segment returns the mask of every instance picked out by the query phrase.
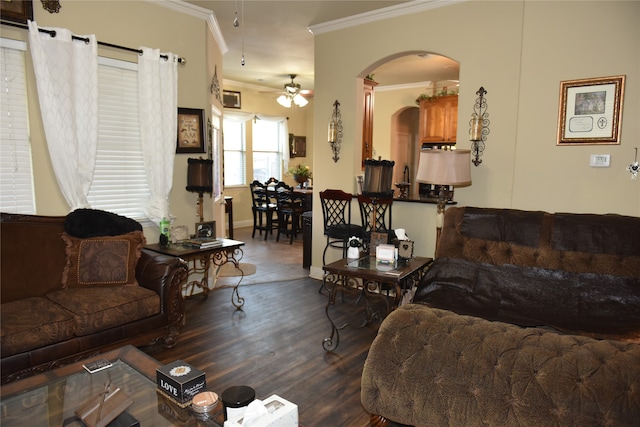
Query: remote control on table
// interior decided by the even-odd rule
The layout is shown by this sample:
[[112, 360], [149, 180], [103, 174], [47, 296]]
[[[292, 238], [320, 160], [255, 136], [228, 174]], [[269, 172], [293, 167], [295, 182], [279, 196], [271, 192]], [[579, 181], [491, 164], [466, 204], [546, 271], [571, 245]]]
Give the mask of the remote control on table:
[[90, 373], [94, 373], [110, 367], [112, 366], [112, 363], [110, 362], [106, 359], [100, 359], [95, 361], [84, 364], [83, 365], [84, 369], [88, 371]]

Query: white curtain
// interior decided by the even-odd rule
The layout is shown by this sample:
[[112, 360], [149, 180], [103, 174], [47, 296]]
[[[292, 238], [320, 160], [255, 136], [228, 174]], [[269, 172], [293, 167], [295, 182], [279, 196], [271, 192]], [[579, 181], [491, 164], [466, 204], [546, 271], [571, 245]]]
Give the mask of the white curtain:
[[60, 189], [71, 210], [88, 207], [87, 196], [91, 184], [96, 157], [98, 133], [98, 76], [97, 43], [95, 35], [80, 36], [89, 41], [73, 40], [71, 31], [60, 28], [46, 28], [56, 32], [55, 37], [38, 31], [36, 22], [29, 21], [29, 42], [36, 78], [39, 101], [46, 138], [54, 172]]
[[145, 162], [145, 167], [151, 195], [146, 214], [151, 221], [158, 224], [163, 217], [170, 218], [169, 196], [172, 186], [177, 134], [177, 85], [178, 81], [177, 56], [171, 53], [162, 54], [168, 58], [162, 58], [159, 50], [142, 47], [142, 54], [139, 58], [138, 64], [139, 94], [139, 104], [142, 146]]
[[259, 114], [254, 115], [260, 120], [263, 120], [269, 122], [274, 122], [278, 123], [280, 127], [279, 138], [279, 144], [282, 155], [283, 167], [284, 171], [288, 169], [288, 164], [290, 159], [289, 148], [289, 136], [288, 130], [287, 117], [279, 116], [271, 116], [257, 113]]
[[290, 160], [287, 117], [279, 116], [273, 116], [257, 113], [237, 111], [233, 111], [225, 109], [224, 112], [224, 120], [239, 122], [245, 122], [251, 120], [261, 120], [278, 123], [280, 127], [279, 138], [279, 145], [282, 156], [283, 166], [284, 170], [288, 170], [288, 164]]

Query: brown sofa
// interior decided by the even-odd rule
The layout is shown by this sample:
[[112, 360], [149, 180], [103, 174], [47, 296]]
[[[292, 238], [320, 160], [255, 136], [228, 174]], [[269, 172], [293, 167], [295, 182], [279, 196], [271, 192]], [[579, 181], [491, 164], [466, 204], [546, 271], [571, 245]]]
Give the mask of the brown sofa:
[[[158, 343], [171, 347], [175, 345], [184, 317], [184, 307], [181, 295], [181, 284], [186, 276], [187, 268], [181, 259], [162, 255], [143, 248], [144, 238], [141, 231], [109, 236], [88, 238], [76, 238], [65, 232], [67, 217], [24, 215], [1, 213], [1, 244], [1, 366], [2, 384], [124, 344], [147, 345]], [[82, 266], [92, 255], [95, 263], [82, 270]], [[114, 254], [124, 247], [125, 258], [117, 258]], [[97, 254], [91, 254], [88, 248], [98, 248]], [[106, 274], [107, 278], [95, 279], [98, 274]]]
[[392, 312], [383, 322], [371, 348], [363, 371], [361, 395], [364, 408], [372, 414], [373, 425], [454, 426], [588, 426], [600, 425], [637, 426], [640, 415], [640, 218], [617, 215], [563, 214], [514, 210], [460, 207], [447, 210], [435, 261], [418, 286], [413, 303]]

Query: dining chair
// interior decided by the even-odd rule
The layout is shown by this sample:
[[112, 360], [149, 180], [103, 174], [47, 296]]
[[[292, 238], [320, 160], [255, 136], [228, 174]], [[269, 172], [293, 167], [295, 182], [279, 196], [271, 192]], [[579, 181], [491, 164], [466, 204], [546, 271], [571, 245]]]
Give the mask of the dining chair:
[[277, 204], [271, 201], [268, 194], [267, 186], [255, 179], [249, 186], [251, 191], [252, 203], [253, 225], [252, 238], [254, 238], [257, 230], [261, 236], [263, 231], [265, 232], [265, 241], [267, 238], [268, 234], [273, 233], [273, 229], [277, 226], [277, 217], [275, 222], [274, 219], [274, 215], [277, 215]]
[[326, 253], [329, 248], [341, 248], [343, 258], [345, 258], [347, 250], [349, 237], [355, 236], [359, 238], [363, 237], [364, 230], [362, 226], [351, 223], [351, 203], [353, 195], [337, 189], [328, 189], [320, 192], [320, 199], [322, 207], [324, 228], [324, 234], [327, 238], [327, 242], [323, 252], [323, 265], [326, 264]]
[[289, 243], [292, 244], [297, 235], [302, 232], [302, 226], [301, 219], [304, 212], [303, 201], [303, 195], [294, 192], [294, 188], [281, 181], [276, 185], [274, 190], [277, 203], [278, 229], [276, 240], [278, 242], [282, 232], [289, 237]]
[[379, 197], [363, 194], [357, 196], [363, 229], [363, 240], [366, 246], [370, 244], [372, 232], [386, 233], [388, 236], [388, 243], [395, 235], [392, 229], [392, 212], [393, 196]]

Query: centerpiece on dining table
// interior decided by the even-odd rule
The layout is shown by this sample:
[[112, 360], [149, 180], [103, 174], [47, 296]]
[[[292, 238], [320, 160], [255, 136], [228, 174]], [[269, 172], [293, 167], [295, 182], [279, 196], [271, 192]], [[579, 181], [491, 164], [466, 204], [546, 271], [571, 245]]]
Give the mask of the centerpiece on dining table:
[[294, 180], [298, 183], [300, 188], [303, 188], [303, 184], [308, 181], [308, 179], [312, 177], [312, 173], [309, 166], [305, 165], [297, 164], [296, 166], [288, 169], [288, 174], [293, 176]]

